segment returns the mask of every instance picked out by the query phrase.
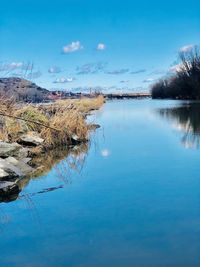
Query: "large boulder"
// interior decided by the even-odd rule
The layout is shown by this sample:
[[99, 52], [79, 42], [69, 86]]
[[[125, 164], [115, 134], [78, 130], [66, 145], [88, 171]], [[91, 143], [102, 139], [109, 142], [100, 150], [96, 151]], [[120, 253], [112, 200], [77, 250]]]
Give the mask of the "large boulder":
[[19, 159], [23, 159], [28, 157], [29, 153], [29, 148], [25, 148], [24, 147], [20, 148], [17, 154], [17, 158]]
[[43, 139], [39, 136], [38, 135], [36, 132], [30, 132], [28, 133], [23, 135], [19, 138], [18, 143], [26, 146], [38, 146], [43, 144], [44, 140], [45, 139]]
[[[8, 180], [21, 176], [23, 176], [23, 174], [20, 169], [10, 163], [5, 160], [7, 159], [1, 159], [0, 157], [0, 169], [1, 169], [9, 175], [9, 176], [5, 178], [8, 179], [10, 179]], [[2, 176], [2, 180], [6, 180], [4, 178], [6, 177], [3, 177]]]
[[[34, 169], [24, 162], [24, 158], [23, 160], [18, 160], [12, 157], [9, 157], [5, 159], [0, 159], [0, 168], [2, 171], [2, 176], [1, 178], [2, 180], [9, 179], [9, 180], [17, 177], [24, 177], [30, 174]], [[5, 175], [8, 174], [7, 176]]]
[[18, 176], [25, 176], [31, 173], [34, 169], [26, 163], [31, 160], [28, 158], [20, 160], [18, 160], [12, 157], [9, 157], [5, 159], [6, 162], [11, 165], [15, 167], [19, 170], [20, 170], [21, 173], [22, 174]]
[[9, 176], [9, 174], [7, 172], [0, 168], [0, 179], [4, 178], [3, 179], [10, 177]]
[[5, 158], [11, 156], [16, 156], [21, 147], [19, 144], [15, 143], [9, 143], [1, 141], [0, 142], [0, 157]]

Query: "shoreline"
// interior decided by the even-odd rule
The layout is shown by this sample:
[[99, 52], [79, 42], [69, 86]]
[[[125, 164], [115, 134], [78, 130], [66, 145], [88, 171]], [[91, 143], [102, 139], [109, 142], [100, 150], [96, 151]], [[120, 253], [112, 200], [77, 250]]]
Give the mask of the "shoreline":
[[[89, 141], [90, 133], [101, 126], [94, 124], [88, 124], [86, 120], [88, 115], [93, 111], [98, 109], [104, 104], [104, 99], [86, 99], [78, 100], [65, 100], [38, 107], [33, 107], [26, 104], [21, 108], [12, 112], [16, 114], [20, 111], [22, 115], [14, 116], [7, 116], [5, 111], [5, 116], [3, 116], [3, 127], [1, 121], [0, 156], [0, 201], [7, 201], [11, 200], [19, 195], [21, 188], [19, 185], [26, 177], [36, 177], [42, 175], [46, 169], [50, 170], [57, 158], [53, 156], [54, 151], [63, 151], [64, 155], [76, 148], [83, 146], [87, 147]], [[45, 159], [52, 153], [52, 157], [47, 168], [45, 165]], [[8, 122], [14, 124], [14, 128], [8, 128]], [[30, 115], [27, 119], [27, 114], [35, 115], [35, 121]], [[48, 119], [48, 124], [39, 119], [44, 119]], [[17, 129], [20, 124], [21, 129]], [[41, 117], [45, 114], [46, 117]]]

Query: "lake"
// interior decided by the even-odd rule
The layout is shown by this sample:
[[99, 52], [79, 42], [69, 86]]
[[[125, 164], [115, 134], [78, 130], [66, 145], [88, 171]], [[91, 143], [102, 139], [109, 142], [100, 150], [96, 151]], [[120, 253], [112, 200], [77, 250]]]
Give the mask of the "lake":
[[0, 266], [22, 267], [26, 266], [49, 267], [59, 266], [80, 267], [169, 267], [200, 267], [200, 151], [199, 147], [200, 125], [200, 104], [196, 102], [192, 103], [177, 101], [156, 101], [148, 100], [124, 100], [107, 102], [102, 109], [96, 112], [88, 119], [101, 125], [100, 129], [91, 134], [91, 143], [87, 146], [74, 148], [73, 152], [63, 156], [46, 174], [24, 182], [22, 191], [16, 200], [6, 203], [0, 203]]

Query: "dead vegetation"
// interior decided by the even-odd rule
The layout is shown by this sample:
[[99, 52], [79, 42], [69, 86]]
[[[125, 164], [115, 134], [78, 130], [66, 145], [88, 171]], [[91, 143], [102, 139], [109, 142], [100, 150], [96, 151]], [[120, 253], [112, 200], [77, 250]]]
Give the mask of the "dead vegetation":
[[71, 99], [62, 100], [58, 100], [55, 102], [49, 104], [43, 105], [38, 105], [38, 107], [46, 113], [53, 114], [54, 114], [57, 112], [64, 112], [68, 110], [74, 110], [74, 109], [83, 114], [86, 114], [92, 111], [92, 110], [96, 110], [98, 109], [104, 104], [105, 100], [103, 96], [101, 95], [100, 95], [96, 97], [88, 98], [84, 97], [80, 99], [75, 99], [71, 100]]
[[44, 139], [44, 148], [50, 148], [62, 145], [71, 145], [74, 141], [79, 142], [87, 141], [88, 139], [89, 127], [86, 122], [85, 117], [90, 111], [100, 108], [104, 102], [103, 96], [99, 96], [95, 98], [85, 98], [78, 100], [62, 100], [49, 104], [32, 105], [30, 104], [16, 104], [13, 100], [1, 98], [0, 101], [0, 140], [13, 142], [17, 141], [22, 134], [26, 134], [30, 132], [36, 132], [40, 137]]

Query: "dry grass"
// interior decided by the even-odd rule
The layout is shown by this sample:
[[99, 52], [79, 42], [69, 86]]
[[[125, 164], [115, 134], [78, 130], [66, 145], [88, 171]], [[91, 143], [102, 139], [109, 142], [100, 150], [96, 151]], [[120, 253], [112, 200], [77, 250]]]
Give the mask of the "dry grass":
[[98, 109], [104, 104], [105, 100], [103, 96], [101, 95], [98, 96], [93, 98], [88, 98], [84, 97], [80, 99], [76, 99], [70, 100], [72, 99], [63, 100], [59, 100], [53, 103], [44, 105], [39, 105], [40, 109], [47, 113], [52, 114], [53, 114], [59, 111], [62, 112], [67, 111], [65, 110], [70, 110], [74, 109], [81, 113], [86, 114], [93, 110], [97, 110]]
[[86, 141], [88, 137], [88, 127], [84, 119], [82, 114], [77, 111], [72, 109], [73, 110], [67, 111], [62, 112], [58, 111], [50, 118], [49, 123], [51, 126], [57, 129], [61, 129], [58, 131], [54, 131], [48, 128], [43, 128], [41, 132], [41, 137], [45, 139], [45, 142], [48, 147], [69, 144], [71, 143], [72, 136], [75, 135], [77, 136], [78, 140], [82, 141]]
[[67, 145], [71, 144], [74, 138], [81, 142], [88, 139], [89, 128], [84, 118], [86, 114], [92, 110], [100, 108], [104, 102], [104, 98], [101, 96], [94, 98], [85, 98], [78, 100], [61, 100], [52, 104], [35, 106], [32, 105], [18, 106], [11, 100], [0, 99], [0, 140], [11, 141], [16, 141], [21, 135], [30, 131], [34, 131], [45, 140], [44, 145], [47, 148], [63, 145]]

